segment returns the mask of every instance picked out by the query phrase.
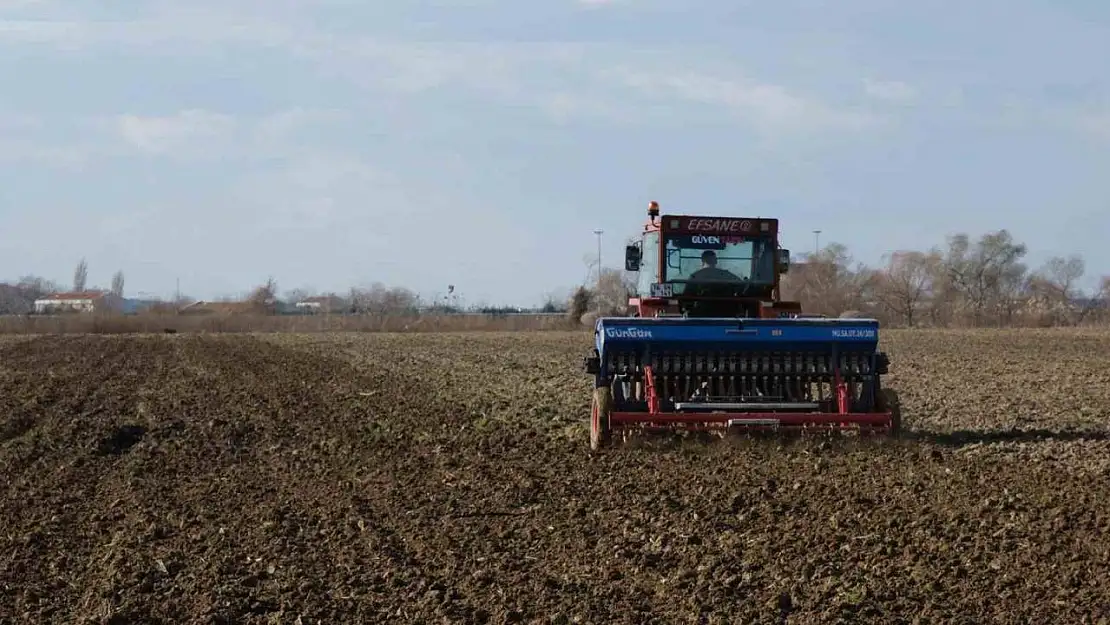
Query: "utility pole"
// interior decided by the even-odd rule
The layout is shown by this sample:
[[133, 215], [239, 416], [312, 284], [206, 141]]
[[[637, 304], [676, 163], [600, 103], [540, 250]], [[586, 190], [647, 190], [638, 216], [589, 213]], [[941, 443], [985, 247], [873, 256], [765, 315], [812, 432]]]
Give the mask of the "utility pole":
[[601, 300], [600, 295], [601, 291], [602, 259], [602, 239], [603, 229], [595, 229], [594, 233], [597, 237], [597, 274], [595, 298], [596, 299], [599, 317], [601, 313]]

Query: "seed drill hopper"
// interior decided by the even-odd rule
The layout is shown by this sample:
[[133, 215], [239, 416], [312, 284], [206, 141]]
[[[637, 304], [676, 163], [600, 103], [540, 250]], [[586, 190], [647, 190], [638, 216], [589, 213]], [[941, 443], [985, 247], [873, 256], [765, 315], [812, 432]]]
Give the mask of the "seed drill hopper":
[[636, 295], [629, 300], [632, 316], [598, 318], [595, 328], [595, 346], [585, 361], [585, 370], [595, 378], [591, 423], [591, 447], [597, 449], [611, 442], [613, 434], [631, 430], [700, 430], [847, 431], [894, 434], [901, 428], [897, 393], [880, 385], [890, 361], [878, 348], [878, 322], [872, 319], [841, 319], [803, 314], [799, 303], [780, 300], [780, 276], [789, 270], [790, 252], [779, 247], [777, 219], [660, 215], [657, 203], [651, 202], [641, 241], [626, 247], [625, 270], [640, 272]]

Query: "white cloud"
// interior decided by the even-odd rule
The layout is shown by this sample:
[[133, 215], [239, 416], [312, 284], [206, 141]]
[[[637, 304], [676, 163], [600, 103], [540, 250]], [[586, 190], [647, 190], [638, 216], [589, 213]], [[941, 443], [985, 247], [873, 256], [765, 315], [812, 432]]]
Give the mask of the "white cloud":
[[296, 107], [258, 116], [236, 116], [208, 110], [192, 109], [159, 115], [120, 114], [113, 116], [59, 116], [20, 114], [0, 114], [0, 164], [33, 164], [62, 169], [78, 170], [120, 158], [167, 158], [177, 161], [214, 161], [245, 163], [295, 157], [307, 150], [320, 149], [323, 143], [313, 133], [325, 125], [348, 120], [352, 113], [342, 110]]
[[261, 143], [271, 145], [292, 139], [294, 135], [303, 130], [321, 125], [347, 120], [351, 117], [350, 113], [339, 109], [311, 109], [300, 107], [296, 107], [266, 116], [257, 121], [252, 132], [253, 138]]
[[105, 124], [92, 121], [87, 117], [58, 117], [27, 113], [0, 113], [0, 165], [32, 165], [72, 171], [79, 171], [98, 159], [120, 153], [121, 147], [117, 145], [113, 146], [114, 133], [105, 132]]
[[189, 109], [166, 115], [146, 116], [125, 113], [114, 118], [112, 125], [118, 136], [132, 149], [148, 156], [166, 156], [179, 159], [200, 158], [238, 158], [267, 157], [295, 154], [304, 138], [296, 136], [302, 131], [349, 118], [349, 113], [335, 109], [314, 109], [297, 107], [261, 116], [249, 117], [238, 117], [223, 113], [198, 109]]
[[95, 46], [113, 46], [152, 47], [171, 44], [175, 45], [192, 44], [202, 48], [217, 44], [242, 44], [266, 46], [293, 46], [308, 32], [292, 24], [261, 17], [256, 13], [236, 13], [208, 8], [192, 8], [180, 6], [140, 18], [129, 19], [27, 18], [0, 19], [0, 44], [40, 44], [68, 50], [80, 50]]
[[662, 99], [672, 98], [730, 109], [742, 119], [761, 129], [776, 130], [835, 128], [858, 130], [875, 124], [879, 120], [869, 114], [838, 110], [815, 99], [809, 99], [792, 93], [782, 86], [724, 78], [692, 72], [657, 72], [624, 68], [610, 73], [614, 79], [651, 97]]
[[567, 123], [585, 118], [603, 119], [610, 123], [618, 123], [632, 121], [638, 117], [630, 111], [622, 109], [621, 105], [610, 101], [584, 93], [577, 93], [566, 91], [556, 91], [544, 97], [538, 104], [539, 108], [552, 120], [557, 123]]
[[[879, 119], [867, 113], [840, 109], [817, 98], [800, 95], [785, 87], [708, 73], [695, 57], [665, 49], [631, 50], [616, 45], [567, 42], [533, 43], [503, 42], [418, 42], [323, 32], [304, 20], [291, 19], [282, 5], [268, 11], [244, 13], [242, 3], [227, 9], [179, 7], [138, 20], [113, 22], [0, 20], [0, 41], [30, 41], [74, 48], [109, 44], [180, 51], [182, 45], [206, 49], [213, 43], [227, 43], [270, 47], [314, 62], [322, 76], [345, 80], [370, 91], [408, 98], [436, 90], [440, 103], [461, 96], [474, 97], [500, 105], [530, 109], [558, 124], [584, 118], [626, 123], [642, 122], [666, 107], [674, 121], [685, 113], [676, 107], [697, 103], [734, 116], [739, 122], [776, 135], [788, 130], [820, 131], [838, 129], [858, 130], [874, 125]], [[186, 111], [170, 117], [122, 116], [117, 125], [128, 144], [149, 154], [167, 154], [209, 147], [237, 130], [233, 118], [203, 111]], [[306, 112], [289, 111], [286, 119], [276, 118], [253, 130], [253, 141], [274, 141], [272, 135], [289, 132], [287, 124], [300, 124]], [[888, 97], [899, 95], [893, 84], [874, 84], [871, 89]], [[595, 5], [610, 4], [612, 0], [580, 0]], [[320, 120], [333, 113], [313, 112]]]
[[962, 108], [966, 103], [967, 97], [962, 87], [956, 85], [948, 88], [937, 96], [935, 99], [936, 104], [942, 107], [951, 108]]
[[743, 122], [765, 129], [861, 129], [875, 124], [879, 118], [866, 113], [838, 109], [819, 100], [795, 94], [783, 86], [714, 76], [696, 69], [675, 68], [674, 54], [665, 49], [630, 50], [613, 45], [566, 42], [532, 43], [424, 43], [360, 38], [301, 48], [300, 52], [313, 58], [325, 72], [341, 75], [369, 89], [410, 96], [436, 90], [448, 99], [460, 94], [477, 95], [500, 104], [533, 108], [559, 123], [585, 118], [629, 122], [650, 117], [651, 104], [700, 104], [739, 114]]
[[[505, 105], [529, 107], [560, 123], [583, 117], [630, 120], [638, 116], [644, 99], [694, 102], [736, 111], [763, 128], [863, 127], [873, 120], [862, 114], [836, 110], [822, 103], [793, 94], [784, 87], [720, 78], [696, 71], [660, 72], [659, 60], [673, 56], [664, 50], [629, 50], [612, 45], [565, 42], [535, 43], [499, 42], [419, 42], [321, 32], [302, 20], [290, 19], [283, 10], [245, 13], [233, 9], [180, 9], [132, 22], [0, 22], [0, 41], [17, 39], [73, 46], [114, 43], [142, 48], [166, 43], [208, 45], [218, 42], [276, 47], [316, 63], [324, 75], [337, 76], [370, 89], [411, 97], [436, 89], [455, 89]], [[606, 5], [614, 0], [581, 0], [581, 4]]]
[[15, 131], [41, 128], [42, 124], [41, 120], [33, 115], [21, 113], [0, 113], [0, 131]]
[[1081, 131], [1097, 137], [1110, 140], [1110, 111], [1101, 111], [1103, 112], [1088, 113], [1082, 114], [1076, 119], [1076, 124]]
[[308, 45], [298, 48], [297, 53], [313, 60], [324, 75], [339, 77], [376, 94], [415, 98], [434, 91], [438, 103], [474, 98], [498, 105], [536, 111], [558, 124], [578, 119], [605, 119], [611, 121], [626, 121], [635, 117], [636, 107], [626, 102], [628, 92], [614, 93], [611, 85], [597, 75], [597, 67], [619, 52], [608, 46], [574, 43], [505, 43], [410, 42], [364, 37], [333, 41], [326, 45]]
[[122, 115], [117, 118], [119, 133], [125, 141], [141, 151], [151, 154], [164, 154], [184, 151], [222, 141], [229, 138], [236, 128], [236, 122], [231, 116], [202, 110], [184, 110], [171, 116], [154, 116]]
[[492, 96], [513, 97], [526, 92], [524, 82], [545, 82], [550, 79], [536, 79], [540, 69], [568, 68], [584, 57], [586, 45], [560, 43], [540, 44], [490, 42], [482, 43], [411, 42], [367, 37], [352, 37], [307, 41], [296, 51], [318, 62], [325, 71], [338, 73], [367, 86], [382, 87], [394, 92], [414, 94], [449, 86], [460, 86]]
[[880, 100], [899, 103], [909, 103], [915, 100], [917, 96], [917, 90], [911, 85], [907, 83], [899, 81], [879, 81], [864, 79], [864, 92], [870, 97]]
[[50, 145], [29, 138], [10, 138], [0, 137], [0, 164], [11, 165], [39, 165], [58, 169], [75, 171], [81, 169], [97, 158], [102, 152], [94, 146], [83, 142], [72, 142], [65, 145]]
[[333, 227], [354, 209], [359, 216], [371, 217], [355, 208], [393, 196], [404, 186], [393, 175], [358, 156], [335, 151], [309, 150], [292, 155], [276, 168], [245, 176], [237, 182], [230, 195], [230, 203], [247, 212], [249, 222], [267, 230], [300, 230]]
[[48, 4], [50, 0], [0, 0], [0, 10], [11, 10], [37, 6], [44, 6]]

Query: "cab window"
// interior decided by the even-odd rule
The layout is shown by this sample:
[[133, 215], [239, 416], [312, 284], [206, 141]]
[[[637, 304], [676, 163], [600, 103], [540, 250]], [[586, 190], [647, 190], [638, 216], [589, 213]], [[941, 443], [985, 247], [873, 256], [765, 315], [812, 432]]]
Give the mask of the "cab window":
[[640, 268], [637, 285], [637, 293], [643, 297], [651, 297], [651, 284], [658, 282], [660, 278], [659, 251], [659, 232], [653, 232], [644, 234], [641, 245], [642, 250]]

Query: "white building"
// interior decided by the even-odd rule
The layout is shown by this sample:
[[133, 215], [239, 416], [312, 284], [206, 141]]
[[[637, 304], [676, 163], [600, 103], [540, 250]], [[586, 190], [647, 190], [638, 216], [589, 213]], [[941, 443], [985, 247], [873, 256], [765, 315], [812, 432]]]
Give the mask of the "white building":
[[334, 296], [317, 296], [309, 297], [296, 303], [294, 307], [300, 311], [314, 313], [334, 313], [341, 312], [344, 307], [344, 303], [341, 298]]
[[83, 292], [55, 293], [34, 301], [34, 311], [39, 314], [73, 312], [97, 312], [118, 311], [121, 303], [110, 293], [98, 291], [85, 291]]

